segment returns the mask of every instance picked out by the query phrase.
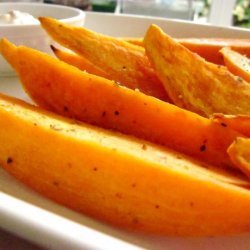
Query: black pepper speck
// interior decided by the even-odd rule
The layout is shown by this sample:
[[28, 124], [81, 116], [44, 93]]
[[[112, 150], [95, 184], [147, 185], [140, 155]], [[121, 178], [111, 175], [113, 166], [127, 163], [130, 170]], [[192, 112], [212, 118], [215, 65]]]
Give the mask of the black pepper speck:
[[14, 160], [10, 157], [8, 157], [7, 160], [7, 164], [11, 164], [13, 161]]
[[204, 152], [206, 149], [206, 145], [202, 144], [204, 145], [201, 145], [200, 150], [202, 152]]

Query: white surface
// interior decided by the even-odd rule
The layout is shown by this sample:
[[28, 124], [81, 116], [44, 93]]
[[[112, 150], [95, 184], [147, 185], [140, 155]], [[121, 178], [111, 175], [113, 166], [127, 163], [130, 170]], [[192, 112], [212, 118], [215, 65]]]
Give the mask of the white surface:
[[107, 14], [91, 12], [86, 12], [85, 27], [89, 28], [101, 33], [114, 36], [121, 37], [142, 37], [145, 33], [150, 24], [154, 23], [158, 25], [166, 32], [170, 35], [176, 37], [221, 37], [250, 38], [250, 30], [237, 28], [218, 27], [205, 24], [195, 24], [190, 21], [185, 21], [169, 19], [149, 17], [149, 16], [120, 15]]
[[[195, 250], [244, 250], [249, 248], [250, 244], [250, 234], [240, 235], [229, 237], [199, 238], [179, 238], [154, 236], [128, 232], [108, 225], [70, 210], [44, 198], [24, 186], [6, 173], [0, 169], [0, 226], [5, 229], [16, 234], [46, 247], [57, 249], [120, 249], [135, 249], [139, 247], [148, 249]], [[149, 24], [154, 23], [158, 24], [171, 35], [181, 37], [198, 36], [209, 37], [242, 37], [249, 38], [249, 31], [233, 29], [217, 28], [189, 23], [170, 21], [159, 19], [137, 17], [117, 16], [107, 14], [87, 13], [86, 18], [86, 27], [108, 34], [119, 36], [143, 36]], [[28, 101], [29, 99], [21, 88], [16, 78], [0, 78], [0, 92], [15, 96]]]
[[[0, 15], [7, 13], [12, 10], [18, 10], [23, 12], [28, 13], [37, 18], [41, 16], [48, 16], [53, 17], [62, 21], [62, 22], [74, 25], [83, 25], [85, 17], [85, 13], [79, 9], [63, 6], [49, 4], [37, 3], [0, 3]], [[26, 45], [40, 50], [48, 53], [51, 51], [49, 45], [51, 44], [51, 40], [44, 30], [40, 26], [39, 21], [38, 24], [15, 25], [13, 24], [0, 24], [0, 38], [6, 38], [17, 45]], [[13, 71], [5, 61], [0, 54], [0, 75], [8, 75], [13, 74]]]

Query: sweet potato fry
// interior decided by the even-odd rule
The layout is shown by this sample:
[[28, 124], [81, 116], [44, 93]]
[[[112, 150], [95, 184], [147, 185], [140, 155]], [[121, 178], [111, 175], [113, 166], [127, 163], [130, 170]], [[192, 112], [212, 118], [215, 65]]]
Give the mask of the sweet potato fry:
[[80, 70], [87, 71], [88, 73], [103, 77], [108, 79], [112, 80], [110, 76], [106, 72], [99, 68], [97, 66], [90, 62], [85, 58], [74, 53], [68, 52], [66, 50], [62, 50], [55, 47], [56, 46], [51, 45], [51, 48], [56, 56], [61, 60], [80, 69]]
[[133, 45], [122, 40], [99, 34], [84, 28], [85, 27], [75, 27], [64, 24], [52, 18], [40, 18], [41, 26], [47, 31], [49, 35], [59, 43], [87, 59], [109, 74], [114, 80], [127, 87], [133, 89], [138, 89], [144, 93], [158, 98], [163, 100], [170, 101], [163, 86], [159, 79], [158, 79], [147, 58], [144, 49], [138, 46]]
[[[106, 78], [111, 80], [115, 80], [112, 77], [112, 75], [109, 75], [108, 72], [103, 71], [103, 70], [90, 62], [85, 58], [76, 54], [68, 52], [67, 51], [58, 49], [53, 46], [51, 46], [52, 49], [55, 55], [61, 60], [80, 69], [81, 70], [87, 71], [89, 73]], [[120, 84], [126, 87], [128, 87], [130, 86], [126, 86], [126, 83], [122, 84]], [[143, 92], [143, 91], [144, 90], [140, 91]], [[116, 83], [119, 84], [121, 83]]]
[[234, 163], [239, 168], [249, 177], [250, 177], [250, 139], [248, 138], [237, 138], [233, 144], [229, 147], [228, 152], [229, 155], [231, 159]]
[[[164, 235], [187, 236], [205, 236], [237, 233], [249, 231], [250, 211], [250, 199], [249, 182], [240, 177], [236, 178], [232, 175], [215, 172], [211, 169], [205, 169], [197, 162], [184, 155], [150, 143], [130, 137], [84, 124], [77, 124], [73, 121], [42, 110], [16, 99], [0, 95], [0, 166], [21, 181], [41, 194], [59, 203], [77, 211], [117, 226], [135, 231], [148, 232]], [[231, 180], [238, 184], [230, 184]]]
[[250, 85], [245, 81], [240, 78], [235, 76], [223, 67], [207, 62], [202, 58], [175, 41], [161, 30], [158, 26], [152, 25], [147, 32], [144, 42], [146, 51], [159, 77], [163, 83], [172, 101], [177, 105], [207, 117], [214, 113], [235, 114], [239, 114], [250, 115]]
[[57, 113], [106, 128], [116, 130], [127, 134], [131, 134], [136, 136], [174, 149], [197, 158], [202, 161], [225, 167], [232, 165], [226, 150], [235, 138], [242, 135], [234, 131], [208, 119], [153, 97], [144, 94], [118, 85], [107, 79], [91, 75], [41, 52], [23, 46], [17, 47], [6, 40], [2, 40], [0, 48], [3, 55], [16, 70], [19, 75], [24, 87], [33, 100], [43, 107]]
[[[191, 51], [196, 53], [202, 57], [206, 60], [213, 63], [223, 65], [224, 63], [223, 57], [221, 56], [220, 51], [222, 48], [227, 47], [231, 47], [233, 50], [245, 55], [250, 58], [250, 39], [243, 39], [221, 38], [175, 38], [175, 41], [178, 42], [184, 46]], [[142, 38], [123, 38], [124, 40], [133, 44], [138, 45], [143, 47], [144, 46]]]
[[250, 59], [249, 59], [245, 56], [235, 51], [228, 47], [226, 47], [220, 50], [221, 54], [222, 53], [225, 64], [229, 71], [238, 76], [242, 78], [250, 83]]
[[224, 63], [223, 57], [221, 55], [219, 51], [224, 47], [230, 47], [234, 50], [249, 57], [250, 57], [250, 39], [243, 39], [221, 38], [180, 38], [176, 40], [190, 50], [196, 53], [202, 57], [206, 60], [213, 63], [223, 65]]
[[230, 115], [218, 114], [214, 114], [212, 117], [213, 120], [219, 123], [223, 126], [227, 126], [235, 130], [248, 137], [250, 137], [250, 116], [244, 115]]

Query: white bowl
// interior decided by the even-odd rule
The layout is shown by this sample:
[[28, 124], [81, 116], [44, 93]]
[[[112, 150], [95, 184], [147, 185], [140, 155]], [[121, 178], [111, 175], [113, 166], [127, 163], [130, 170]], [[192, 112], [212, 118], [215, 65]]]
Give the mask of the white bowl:
[[[5, 14], [12, 10], [17, 10], [23, 12], [29, 13], [36, 18], [42, 16], [52, 17], [61, 21], [68, 24], [73, 25], [80, 26], [84, 24], [85, 17], [85, 13], [81, 10], [76, 8], [59, 5], [39, 3], [25, 3], [9, 2], [7, 3], [0, 3], [0, 15]], [[47, 53], [52, 54], [49, 46], [53, 42], [39, 24], [23, 24], [19, 25], [13, 24], [0, 24], [0, 38], [6, 38], [16, 45], [25, 45], [39, 50]], [[0, 54], [0, 76], [4, 76], [13, 75], [14, 71], [12, 69], [2, 56]]]

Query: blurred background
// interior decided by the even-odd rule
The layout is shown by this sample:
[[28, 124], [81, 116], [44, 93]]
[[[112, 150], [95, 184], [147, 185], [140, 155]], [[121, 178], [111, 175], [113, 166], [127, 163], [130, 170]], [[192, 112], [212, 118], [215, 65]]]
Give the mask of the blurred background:
[[118, 14], [129, 14], [144, 15], [177, 19], [188, 20], [200, 23], [210, 23], [214, 25], [227, 26], [236, 26], [246, 28], [250, 28], [250, 0], [0, 0], [0, 2], [11, 2], [15, 1], [20, 2], [41, 2], [54, 4], [58, 4], [77, 7], [78, 8], [89, 11], [106, 12]]
[[68, 5], [77, 7], [85, 10], [102, 12], [106, 12], [118, 14], [127, 14], [146, 15], [150, 16], [170, 18], [186, 20], [191, 20], [200, 23], [210, 23], [215, 25], [228, 26], [232, 26], [230, 25], [246, 28], [250, 28], [250, 0], [43, 0], [47, 3]]

